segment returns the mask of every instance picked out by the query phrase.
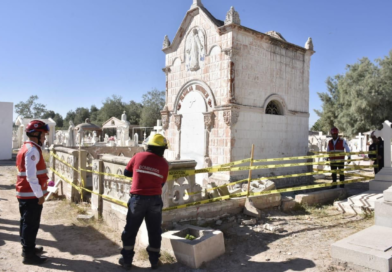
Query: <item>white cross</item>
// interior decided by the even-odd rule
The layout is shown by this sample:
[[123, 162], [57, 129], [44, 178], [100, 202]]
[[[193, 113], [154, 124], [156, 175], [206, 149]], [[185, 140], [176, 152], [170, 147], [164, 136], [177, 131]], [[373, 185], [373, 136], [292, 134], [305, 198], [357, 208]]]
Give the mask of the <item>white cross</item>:
[[197, 99], [193, 98], [194, 99], [189, 101], [190, 105], [189, 107], [190, 109], [193, 105], [194, 102], [195, 104], [196, 100]]
[[359, 144], [359, 151], [363, 151], [362, 148], [363, 144], [362, 146], [362, 139], [366, 138], [364, 137], [366, 136], [363, 136], [360, 132], [356, 138], [358, 138]]

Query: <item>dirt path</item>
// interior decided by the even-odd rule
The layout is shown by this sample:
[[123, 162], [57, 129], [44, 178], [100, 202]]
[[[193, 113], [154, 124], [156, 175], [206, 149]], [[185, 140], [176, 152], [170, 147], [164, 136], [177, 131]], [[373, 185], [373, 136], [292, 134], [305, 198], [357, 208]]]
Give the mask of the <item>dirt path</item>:
[[[191, 269], [177, 263], [165, 263], [158, 271], [198, 272], [213, 271], [219, 272], [230, 271], [259, 271], [274, 272], [297, 271], [352, 271], [343, 264], [332, 264], [329, 252], [332, 243], [373, 224], [373, 219], [351, 216], [343, 216], [329, 206], [320, 208], [309, 208], [287, 214], [276, 210], [266, 212], [264, 218], [253, 225], [244, 225], [244, 220], [250, 219], [241, 215], [236, 216], [234, 221], [228, 218], [223, 219], [223, 223], [220, 227], [225, 235], [226, 254], [204, 265], [199, 269]], [[96, 222], [86, 224], [75, 219], [79, 208], [63, 200], [45, 202], [37, 244], [44, 246], [48, 260], [43, 266], [27, 266], [22, 264], [21, 249], [19, 238], [19, 214], [17, 201], [15, 197], [15, 166], [0, 166], [0, 271], [122, 271], [126, 271], [117, 265], [120, 248], [120, 233], [113, 231], [102, 223]], [[131, 271], [150, 271], [149, 263], [144, 252], [139, 249]], [[273, 233], [261, 229], [264, 222], [282, 226], [285, 230], [281, 233]], [[218, 228], [213, 221], [210, 227]]]

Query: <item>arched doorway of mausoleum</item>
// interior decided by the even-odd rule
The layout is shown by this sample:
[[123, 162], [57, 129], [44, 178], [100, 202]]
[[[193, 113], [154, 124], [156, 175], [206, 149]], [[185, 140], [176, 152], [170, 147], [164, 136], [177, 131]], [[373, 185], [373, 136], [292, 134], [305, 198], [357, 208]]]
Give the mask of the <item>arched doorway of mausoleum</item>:
[[[208, 155], [208, 149], [209, 141], [208, 132], [205, 123], [205, 115], [207, 112], [211, 112], [214, 104], [214, 100], [210, 91], [205, 91], [207, 89], [197, 84], [189, 84], [189, 85], [181, 89], [175, 102], [176, 112], [177, 116], [181, 116], [181, 124], [179, 138], [179, 159], [184, 160], [188, 159], [197, 161], [196, 170], [205, 167], [205, 162]], [[204, 175], [196, 175], [196, 181], [198, 184], [202, 184]]]

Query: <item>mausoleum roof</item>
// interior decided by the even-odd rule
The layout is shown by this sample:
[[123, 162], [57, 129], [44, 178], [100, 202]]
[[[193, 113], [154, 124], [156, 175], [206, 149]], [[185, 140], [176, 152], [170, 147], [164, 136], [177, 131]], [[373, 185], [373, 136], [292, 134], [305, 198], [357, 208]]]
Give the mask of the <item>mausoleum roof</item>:
[[[225, 24], [225, 22], [216, 18], [201, 4], [190, 9], [185, 16], [171, 44], [170, 43], [162, 49], [166, 53], [171, 52], [176, 49], [182, 39], [185, 35], [186, 31], [192, 20], [192, 18], [199, 14], [200, 10], [216, 25], [217, 29], [220, 33], [221, 36], [224, 33], [232, 31], [233, 29], [237, 29], [258, 36], [262, 38], [266, 38], [265, 41], [272, 44], [276, 44], [287, 48], [291, 48], [295, 50], [300, 50], [305, 53], [307, 49], [301, 46], [297, 45], [287, 42], [283, 36], [279, 32], [273, 31], [269, 31], [265, 33], [249, 28], [239, 24], [233, 23], [229, 23]], [[313, 51], [313, 46], [307, 50]]]
[[89, 118], [87, 118], [85, 122], [86, 123], [82, 123], [76, 126], [75, 129], [77, 131], [102, 131], [102, 129], [98, 126], [94, 124], [90, 123]]
[[102, 126], [102, 129], [113, 128], [117, 128], [122, 123], [121, 120], [115, 117], [111, 117], [111, 118], [104, 122]]

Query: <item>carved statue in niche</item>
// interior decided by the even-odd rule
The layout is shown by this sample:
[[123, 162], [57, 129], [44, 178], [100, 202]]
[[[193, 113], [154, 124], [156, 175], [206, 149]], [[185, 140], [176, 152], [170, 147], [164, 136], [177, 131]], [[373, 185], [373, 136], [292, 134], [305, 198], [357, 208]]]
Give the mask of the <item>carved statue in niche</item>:
[[204, 33], [196, 28], [195, 27], [189, 35], [188, 35], [186, 43], [186, 63], [188, 71], [196, 71], [200, 69], [200, 61], [204, 61], [205, 54], [204, 41]]
[[69, 121], [69, 126], [70, 124], [68, 131], [68, 137], [66, 145], [67, 147], [71, 147], [76, 146], [75, 142], [75, 138], [74, 127], [75, 127], [73, 121]]

